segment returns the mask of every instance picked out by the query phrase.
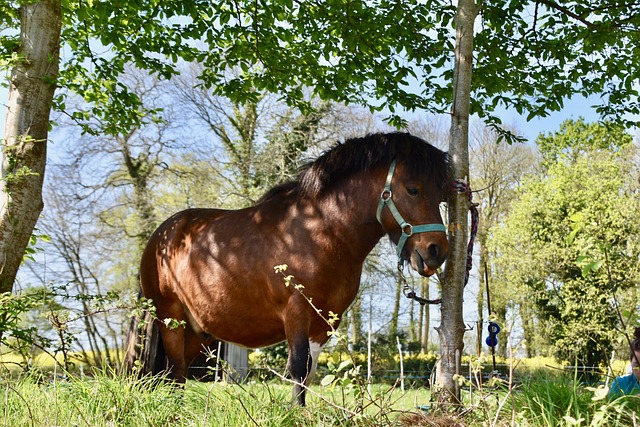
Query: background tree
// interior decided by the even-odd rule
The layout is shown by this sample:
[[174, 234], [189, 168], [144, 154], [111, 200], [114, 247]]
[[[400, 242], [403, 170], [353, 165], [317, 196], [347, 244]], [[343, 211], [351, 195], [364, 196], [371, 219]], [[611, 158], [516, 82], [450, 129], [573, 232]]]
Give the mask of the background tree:
[[5, 3], [0, 5], [0, 21], [12, 26], [19, 25], [21, 29], [18, 37], [2, 36], [2, 46], [5, 59], [7, 51], [11, 52], [13, 69], [10, 80], [9, 99], [7, 103], [7, 118], [0, 157], [0, 293], [11, 292], [21, 260], [43, 206], [42, 195], [50, 115], [58, 72], [59, 49], [62, 15], [60, 1], [47, 0], [41, 2], [25, 3], [18, 10]]
[[[50, 112], [53, 106], [65, 110], [65, 92], [54, 97], [56, 87], [65, 87], [92, 105], [89, 114], [78, 113], [71, 116], [79, 123], [98, 117], [110, 124], [104, 127], [106, 133], [125, 134], [139, 123], [140, 103], [119, 80], [126, 64], [133, 63], [153, 74], [169, 77], [177, 71], [172, 65], [179, 58], [193, 58], [191, 25], [168, 23], [166, 17], [196, 16], [206, 8], [206, 4], [153, 2], [135, 5], [128, 2], [62, 2], [58, 0], [45, 0], [32, 2], [5, 1], [0, 4], [0, 21], [5, 29], [0, 37], [1, 67], [12, 69], [9, 85], [9, 98], [1, 153], [2, 165], [0, 186], [0, 292], [11, 292], [20, 262], [42, 208], [42, 185], [45, 170]], [[59, 68], [59, 54], [63, 46], [68, 48], [64, 63]], [[108, 54], [102, 55], [95, 54], [93, 48]]]
[[[519, 289], [522, 296], [514, 301], [522, 307], [533, 308], [538, 323], [537, 336], [528, 342], [528, 346], [539, 349], [551, 348], [555, 356], [563, 360], [574, 360], [588, 366], [596, 366], [607, 358], [617, 333], [610, 325], [621, 327], [612, 298], [612, 291], [623, 292], [637, 286], [640, 277], [637, 262], [640, 251], [637, 190], [639, 185], [628, 173], [634, 148], [630, 137], [622, 128], [595, 124], [588, 125], [580, 120], [565, 122], [558, 133], [540, 136], [537, 140], [545, 166], [543, 171], [528, 178], [519, 189], [510, 214], [505, 218], [503, 226], [495, 230], [493, 241], [497, 256], [493, 260], [498, 283], [509, 283]], [[534, 301], [533, 307], [527, 304], [526, 299]], [[521, 316], [529, 314], [523, 310]]]
[[[172, 172], [168, 167], [168, 159], [177, 155], [187, 147], [195, 151], [199, 148], [195, 143], [177, 139], [176, 135], [185, 130], [186, 126], [178, 121], [175, 106], [163, 99], [168, 91], [169, 83], [132, 68], [120, 81], [141, 103], [137, 125], [110, 134], [105, 131], [112, 124], [98, 116], [87, 120], [81, 128], [63, 120], [68, 126], [64, 137], [68, 142], [72, 138], [80, 143], [68, 143], [60, 161], [61, 165], [79, 171], [73, 178], [80, 179], [76, 186], [85, 189], [84, 194], [77, 197], [91, 198], [97, 203], [102, 203], [102, 208], [97, 212], [100, 219], [108, 226], [125, 233], [136, 241], [136, 257], [141, 253], [148, 239], [158, 224], [158, 213], [155, 208], [153, 186], [161, 175]], [[66, 114], [77, 115], [88, 114], [87, 104], [80, 101], [72, 105], [68, 100]]]
[[213, 133], [222, 148], [216, 157], [216, 164], [212, 165], [219, 173], [219, 177], [225, 181], [226, 193], [230, 200], [225, 201], [226, 207], [243, 207], [255, 202], [265, 190], [279, 183], [292, 179], [303, 162], [309, 149], [327, 147], [345, 134], [340, 130], [346, 123], [346, 118], [354, 118], [353, 113], [337, 114], [338, 107], [328, 103], [310, 102], [315, 108], [304, 113], [281, 102], [272, 94], [264, 92], [254, 99], [237, 103], [200, 85], [193, 85], [203, 71], [200, 64], [191, 64], [185, 73], [172, 79], [174, 83], [171, 92], [184, 110], [190, 112], [190, 121], [195, 128], [204, 128]]
[[[98, 214], [90, 201], [79, 199], [71, 187], [45, 185], [45, 193], [48, 203], [38, 223], [39, 231], [48, 236], [45, 263], [31, 262], [26, 264], [29, 268], [31, 281], [35, 279], [50, 292], [52, 300], [60, 301], [60, 309], [74, 314], [70, 317], [79, 319], [73, 326], [74, 334], [69, 343], [81, 362], [93, 366], [119, 366], [122, 346], [122, 324], [124, 317], [121, 310], [115, 310], [115, 291], [122, 288], [123, 282], [130, 286], [131, 271], [122, 271], [117, 263], [105, 262], [105, 255], [113, 253], [113, 259], [121, 259], [127, 248], [115, 240], [111, 246], [101, 227], [92, 216]], [[45, 304], [42, 311], [36, 311], [41, 317], [49, 317], [55, 310]], [[54, 166], [50, 172], [53, 177], [70, 174], [69, 170], [60, 171]], [[39, 333], [44, 334], [45, 329], [39, 326]]]
[[[478, 202], [480, 219], [477, 238], [479, 253], [477, 269], [479, 286], [477, 299], [478, 321], [483, 322], [486, 305], [485, 292], [486, 294], [485, 275], [488, 277], [491, 295], [492, 314], [503, 327], [506, 336], [509, 332], [507, 327], [508, 302], [513, 298], [511, 286], [494, 283], [490, 268], [492, 255], [487, 245], [489, 237], [494, 226], [499, 226], [508, 213], [517, 188], [525, 176], [533, 172], [538, 158], [529, 145], [497, 143], [500, 135], [490, 128], [478, 125], [473, 128], [470, 157], [472, 180]], [[498, 339], [497, 353], [506, 358], [506, 347], [507, 339]]]

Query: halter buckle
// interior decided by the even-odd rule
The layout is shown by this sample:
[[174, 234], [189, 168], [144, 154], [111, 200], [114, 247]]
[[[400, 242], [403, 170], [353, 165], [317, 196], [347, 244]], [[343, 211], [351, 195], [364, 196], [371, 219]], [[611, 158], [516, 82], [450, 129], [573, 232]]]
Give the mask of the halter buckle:
[[[404, 222], [405, 223], [401, 224], [401, 230], [405, 233], [407, 237], [409, 237], [413, 235], [413, 227], [410, 223]], [[404, 230], [408, 228], [408, 232]]]

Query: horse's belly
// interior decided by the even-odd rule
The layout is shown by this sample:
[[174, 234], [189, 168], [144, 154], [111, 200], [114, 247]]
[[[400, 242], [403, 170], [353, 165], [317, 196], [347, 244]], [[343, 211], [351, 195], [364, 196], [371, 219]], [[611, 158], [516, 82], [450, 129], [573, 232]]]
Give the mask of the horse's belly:
[[199, 308], [198, 322], [203, 331], [215, 338], [250, 348], [256, 348], [268, 346], [285, 340], [284, 326], [281, 318], [273, 307], [265, 307], [260, 304], [255, 304], [249, 300], [242, 304], [236, 303], [232, 304], [217, 304], [217, 308], [211, 305]]
[[257, 323], [243, 324], [241, 325], [237, 322], [232, 320], [226, 325], [213, 329], [211, 335], [221, 340], [237, 344], [249, 348], [258, 348], [267, 346], [278, 343], [285, 340], [284, 328], [280, 325], [273, 325], [273, 327], [266, 327]]
[[[319, 281], [316, 273], [309, 266], [317, 267], [304, 256], [271, 255], [266, 262], [264, 258], [255, 259], [256, 253], [233, 257], [212, 243], [207, 257], [190, 255], [181, 265], [182, 269], [177, 277], [190, 277], [191, 281], [178, 284], [180, 297], [191, 312], [202, 330], [212, 337], [251, 348], [265, 347], [285, 340], [285, 320], [289, 330], [299, 315], [306, 319], [301, 321], [308, 322], [320, 320], [311, 305], [290, 286], [285, 283], [285, 278], [274, 271], [271, 259], [287, 259], [290, 265], [289, 271], [295, 278], [295, 283], [301, 283], [314, 302], [326, 313], [332, 311], [341, 314], [356, 294], [360, 270], [354, 269], [337, 281], [332, 273], [330, 280]], [[308, 325], [315, 332], [326, 332], [327, 326], [323, 321], [320, 326]], [[247, 265], [242, 262], [249, 259], [254, 259], [252, 264]], [[333, 287], [328, 295], [323, 289]], [[268, 251], [257, 251], [266, 255]], [[332, 286], [324, 286], [328, 281]], [[256, 248], [258, 243], [249, 246]]]
[[225, 337], [215, 337], [219, 340], [235, 344], [239, 346], [251, 349], [261, 348], [266, 347], [285, 341], [286, 337], [285, 338], [284, 334], [281, 336], [277, 335], [271, 336], [265, 336], [260, 340], [261, 336], [255, 335], [248, 337], [240, 337], [232, 335]]

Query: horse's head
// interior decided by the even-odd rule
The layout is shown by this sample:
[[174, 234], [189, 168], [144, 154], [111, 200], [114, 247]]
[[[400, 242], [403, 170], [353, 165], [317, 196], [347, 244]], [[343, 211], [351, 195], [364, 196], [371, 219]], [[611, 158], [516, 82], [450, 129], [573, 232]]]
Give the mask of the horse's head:
[[446, 171], [446, 154], [429, 145], [430, 149], [436, 157], [421, 165], [416, 165], [415, 159], [396, 159], [391, 163], [378, 207], [377, 216], [384, 230], [397, 245], [397, 254], [400, 259], [409, 261], [412, 268], [423, 276], [432, 276], [448, 256], [448, 242], [439, 207], [444, 198], [444, 188], [448, 182]]

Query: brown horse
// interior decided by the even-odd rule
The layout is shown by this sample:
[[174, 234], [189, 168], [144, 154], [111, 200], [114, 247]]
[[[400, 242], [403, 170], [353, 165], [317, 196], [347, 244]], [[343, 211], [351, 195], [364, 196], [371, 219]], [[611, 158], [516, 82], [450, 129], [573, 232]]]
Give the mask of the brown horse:
[[[439, 208], [449, 182], [446, 153], [409, 134], [391, 133], [353, 139], [337, 145], [304, 168], [297, 180], [273, 188], [252, 207], [238, 210], [190, 209], [173, 215], [154, 232], [142, 256], [140, 278], [144, 296], [154, 301], [158, 319], [173, 318], [185, 325], [171, 329], [161, 326], [162, 341], [169, 360], [171, 373], [178, 382], [184, 382], [187, 368], [200, 351], [215, 338], [250, 348], [267, 346], [286, 340], [289, 348], [288, 371], [294, 381], [294, 397], [304, 406], [305, 386], [312, 378], [320, 349], [327, 341], [330, 327], [314, 308], [341, 316], [357, 295], [364, 258], [386, 233], [394, 243], [401, 242], [397, 254], [422, 276], [431, 276], [447, 257], [448, 244]], [[304, 286], [303, 293], [285, 284], [283, 274], [274, 270], [274, 266], [287, 264], [286, 274], [294, 276], [294, 282]]]

